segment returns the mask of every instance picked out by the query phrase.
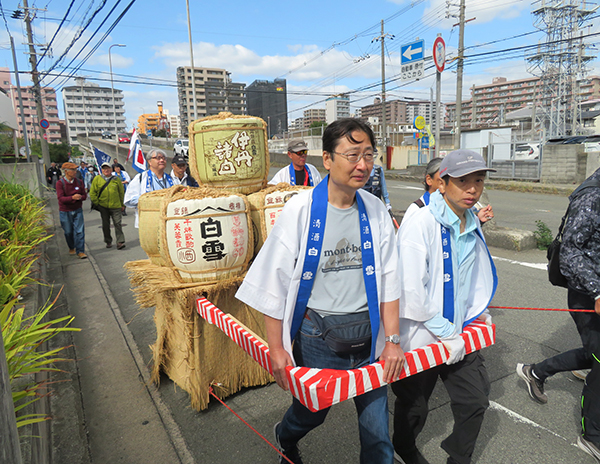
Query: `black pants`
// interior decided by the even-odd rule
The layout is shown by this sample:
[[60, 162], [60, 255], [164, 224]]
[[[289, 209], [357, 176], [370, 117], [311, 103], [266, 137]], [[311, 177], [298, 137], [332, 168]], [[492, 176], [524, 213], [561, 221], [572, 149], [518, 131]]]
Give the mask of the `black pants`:
[[112, 217], [112, 219], [115, 230], [115, 232], [117, 243], [124, 243], [125, 239], [124, 234], [122, 230], [122, 216], [120, 208], [112, 209], [106, 208], [98, 205], [100, 211], [102, 224], [102, 228], [105, 244], [112, 244], [112, 239], [110, 227], [110, 221]]
[[462, 362], [451, 365], [444, 364], [393, 383], [391, 387], [396, 397], [394, 415], [394, 428], [392, 441], [396, 452], [401, 456], [405, 454], [410, 455], [416, 448], [415, 440], [425, 425], [428, 413], [428, 402], [439, 376], [442, 380], [451, 400], [451, 407], [454, 419], [454, 426], [451, 435], [442, 442], [441, 446], [454, 460], [461, 464], [469, 464], [481, 426], [485, 411], [489, 404], [490, 383], [484, 363], [484, 359], [479, 351], [466, 355]]
[[[595, 313], [570, 313], [577, 327], [583, 346], [560, 354], [533, 365], [534, 372], [542, 381], [558, 372], [584, 369], [591, 369], [586, 379], [582, 394], [582, 419], [584, 437], [600, 447], [600, 317]], [[582, 293], [569, 289], [568, 294], [568, 308], [573, 309], [593, 309], [595, 303], [594, 299]]]

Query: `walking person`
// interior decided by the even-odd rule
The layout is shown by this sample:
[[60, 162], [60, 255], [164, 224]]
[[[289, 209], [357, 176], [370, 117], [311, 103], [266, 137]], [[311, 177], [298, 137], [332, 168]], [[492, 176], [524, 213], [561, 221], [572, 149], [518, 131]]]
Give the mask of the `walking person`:
[[[53, 188], [51, 189], [56, 189], [56, 184], [58, 180], [61, 176], [61, 171], [57, 166], [55, 162], [51, 162], [51, 166], [48, 169], [46, 173], [47, 180], [48, 184]], [[73, 163], [67, 163], [70, 164], [75, 164]]]
[[308, 186], [316, 186], [321, 180], [320, 174], [316, 167], [306, 162], [308, 154], [308, 148], [305, 142], [301, 139], [292, 139], [288, 145], [288, 157], [292, 160], [290, 164], [276, 173], [269, 183], [271, 185], [275, 185], [280, 182], [287, 183], [293, 186], [299, 185]]
[[483, 191], [486, 171], [491, 171], [480, 155], [470, 150], [460, 149], [448, 154], [440, 164], [440, 179], [438, 187], [430, 196], [428, 205], [419, 209], [403, 223], [397, 236], [400, 264], [400, 332], [402, 347], [406, 352], [441, 340], [450, 355], [446, 363], [393, 383], [391, 387], [395, 395], [393, 444], [398, 457], [406, 464], [424, 464], [428, 462], [416, 447], [416, 440], [425, 425], [428, 413], [428, 403], [438, 378], [442, 380], [451, 400], [454, 425], [451, 435], [442, 442], [441, 447], [448, 453], [447, 464], [469, 464], [489, 401], [490, 383], [482, 354], [478, 351], [465, 355], [465, 344], [461, 336], [464, 327], [477, 318], [491, 325], [491, 316], [486, 309], [496, 290], [497, 282], [495, 268], [481, 231], [480, 224], [472, 210]]
[[198, 183], [188, 172], [188, 164], [186, 158], [182, 155], [175, 155], [173, 158], [171, 166], [172, 166], [172, 170], [170, 174], [173, 181], [175, 185], [181, 185], [193, 187], [199, 187]]
[[106, 248], [111, 248], [113, 243], [110, 227], [111, 218], [114, 226], [117, 244], [117, 249], [123, 249], [125, 246], [125, 237], [122, 230], [122, 211], [124, 208], [124, 189], [120, 178], [112, 175], [112, 168], [110, 164], [105, 162], [101, 167], [101, 175], [95, 177], [90, 188], [90, 198], [101, 214], [102, 227]]
[[[314, 189], [303, 191], [288, 201], [237, 293], [237, 298], [264, 314], [267, 337], [275, 379], [282, 389], [287, 390], [286, 367], [295, 365], [313, 368], [351, 369], [365, 366], [379, 359], [385, 362], [383, 376], [386, 383], [400, 373], [405, 356], [399, 346], [397, 256], [394, 244], [394, 228], [381, 201], [360, 190], [367, 180], [374, 160], [375, 139], [371, 128], [359, 119], [345, 118], [331, 123], [323, 133], [323, 164], [330, 174]], [[387, 388], [383, 387], [355, 397], [361, 446], [360, 459], [361, 464], [393, 463], [393, 448], [389, 437]], [[283, 454], [294, 463], [302, 463], [297, 443], [309, 432], [323, 423], [330, 408], [312, 412], [294, 398], [283, 419], [274, 426], [275, 438]], [[364, 329], [368, 339], [356, 344], [358, 334], [350, 334], [340, 346], [333, 343], [323, 326], [346, 324], [352, 319]]]
[[547, 379], [557, 373], [576, 370], [591, 369], [585, 378], [581, 402], [581, 420], [582, 430], [577, 442], [578, 447], [595, 458], [600, 464], [600, 271], [598, 267], [600, 260], [600, 168], [569, 196], [570, 202], [568, 214], [564, 227], [560, 255], [560, 271], [566, 277], [568, 284], [567, 300], [569, 309], [594, 309], [595, 312], [570, 312], [579, 333], [583, 347], [564, 352], [534, 364], [517, 364], [517, 373], [525, 382], [532, 399], [544, 405], [549, 399], [544, 389]]
[[76, 178], [77, 165], [68, 162], [63, 164], [64, 176], [56, 185], [56, 189], [59, 206], [59, 215], [61, 224], [69, 250], [69, 254], [76, 255], [81, 259], [87, 258], [85, 251], [85, 237], [84, 220], [82, 206], [83, 201], [87, 198], [86, 190], [83, 182]]
[[[130, 183], [131, 179], [128, 173], [123, 169], [122, 169], [120, 164], [113, 164], [113, 171], [115, 176], [121, 179], [125, 193], [127, 191], [127, 187]], [[124, 207], [123, 210], [122, 214], [123, 216], [127, 216], [126, 207]]]
[[[365, 190], [379, 198], [384, 202], [389, 213], [392, 214], [392, 208], [386, 184], [384, 172], [382, 166], [374, 164], [370, 174], [369, 179], [363, 188]], [[377, 152], [375, 152], [375, 156], [377, 156]]]

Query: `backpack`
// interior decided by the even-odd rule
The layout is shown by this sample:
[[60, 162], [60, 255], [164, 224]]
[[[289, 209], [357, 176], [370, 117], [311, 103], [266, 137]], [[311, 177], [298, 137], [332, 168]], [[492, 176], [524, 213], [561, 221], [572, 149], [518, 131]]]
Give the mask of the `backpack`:
[[557, 235], [547, 249], [548, 269], [548, 277], [551, 284], [555, 286], [559, 286], [564, 288], [568, 288], [568, 282], [566, 278], [560, 270], [560, 252], [564, 230], [564, 227], [568, 217], [572, 201], [580, 195], [583, 190], [594, 187], [600, 188], [600, 179], [587, 179], [569, 196], [569, 205], [562, 219]]

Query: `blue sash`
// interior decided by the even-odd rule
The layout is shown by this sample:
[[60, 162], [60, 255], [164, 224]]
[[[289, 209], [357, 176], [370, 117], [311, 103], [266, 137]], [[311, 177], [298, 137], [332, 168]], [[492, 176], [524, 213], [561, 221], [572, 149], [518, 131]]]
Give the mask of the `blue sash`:
[[430, 193], [431, 192], [427, 191], [423, 194], [423, 203], [426, 205], [428, 205], [430, 201]]
[[[291, 325], [291, 341], [295, 338], [299, 330], [306, 311], [307, 304], [311, 294], [320, 259], [326, 220], [328, 201], [328, 176], [312, 191], [312, 200], [309, 224], [308, 240], [298, 293]], [[376, 345], [380, 322], [380, 315], [376, 279], [374, 250], [370, 224], [364, 203], [358, 192], [356, 198], [359, 214], [363, 276], [367, 295], [368, 307], [372, 333], [371, 356], [371, 363], [375, 362]]]
[[[452, 253], [450, 231], [447, 227], [441, 225], [443, 259], [444, 281], [443, 295], [444, 299], [443, 306], [443, 317], [454, 323], [454, 317], [455, 313], [454, 300], [453, 268], [452, 263]], [[496, 268], [486, 245], [486, 249], [490, 262], [494, 281], [492, 294], [486, 307], [489, 306], [497, 288], [498, 278], [497, 280]], [[476, 316], [464, 322], [463, 328], [476, 319], [479, 315]], [[474, 229], [477, 234], [485, 244], [484, 240], [479, 229]]]
[[[292, 186], [296, 186], [296, 172], [292, 163], [291, 162], [289, 166], [290, 184]], [[311, 172], [310, 169], [305, 166], [304, 169], [309, 180], [308, 186], [312, 186], [314, 185]]]
[[[154, 176], [151, 170], [147, 170], [147, 175], [146, 192], [149, 192], [154, 190], [153, 185], [153, 180]], [[173, 180], [170, 175], [165, 172], [164, 174], [163, 172], [163, 179], [165, 180], [167, 187], [164, 188], [167, 188], [171, 187], [174, 185]], [[158, 184], [158, 179], [157, 182]]]

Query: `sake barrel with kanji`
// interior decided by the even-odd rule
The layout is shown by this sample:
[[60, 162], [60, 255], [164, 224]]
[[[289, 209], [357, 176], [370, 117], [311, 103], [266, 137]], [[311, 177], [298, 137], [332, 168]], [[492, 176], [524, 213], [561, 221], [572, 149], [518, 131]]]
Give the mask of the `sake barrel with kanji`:
[[280, 183], [247, 196], [250, 207], [254, 240], [254, 255], [258, 254], [261, 248], [288, 200], [295, 195], [304, 190], [314, 188], [303, 186], [291, 186], [286, 183]]
[[159, 232], [161, 221], [161, 211], [164, 199], [169, 193], [168, 189], [147, 192], [140, 196], [138, 203], [139, 227], [139, 239], [141, 248], [145, 251], [152, 263], [161, 266], [166, 264], [159, 251]]
[[219, 115], [207, 117], [193, 122], [189, 125], [189, 162], [192, 175], [203, 185], [215, 188], [221, 188], [237, 193], [250, 194], [258, 191], [266, 186], [269, 169], [269, 159], [267, 143], [266, 124], [261, 118], [248, 116], [234, 115], [230, 113], [219, 113]]
[[176, 185], [164, 199], [162, 208], [159, 252], [167, 266], [172, 266], [182, 282], [203, 282], [212, 284], [241, 274], [246, 271], [253, 252], [253, 236], [249, 206], [245, 195], [237, 194], [223, 190], [204, 187], [190, 189]]

